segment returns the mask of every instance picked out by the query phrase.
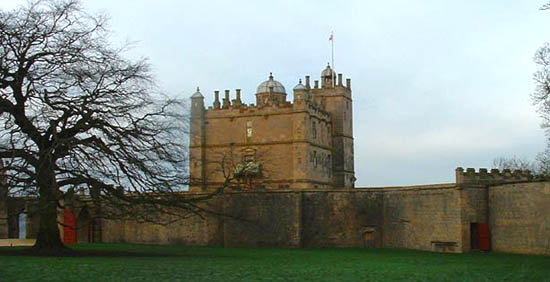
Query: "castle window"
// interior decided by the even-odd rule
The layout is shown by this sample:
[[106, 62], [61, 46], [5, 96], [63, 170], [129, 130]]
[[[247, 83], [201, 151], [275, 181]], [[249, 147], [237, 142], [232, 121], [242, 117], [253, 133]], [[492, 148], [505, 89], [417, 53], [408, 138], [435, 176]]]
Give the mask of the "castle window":
[[317, 133], [316, 122], [314, 121], [312, 121], [312, 137], [313, 139], [317, 138]]
[[247, 121], [246, 126], [246, 131], [247, 137], [252, 137], [252, 121]]
[[314, 168], [317, 168], [317, 156], [316, 151], [313, 151], [313, 164]]

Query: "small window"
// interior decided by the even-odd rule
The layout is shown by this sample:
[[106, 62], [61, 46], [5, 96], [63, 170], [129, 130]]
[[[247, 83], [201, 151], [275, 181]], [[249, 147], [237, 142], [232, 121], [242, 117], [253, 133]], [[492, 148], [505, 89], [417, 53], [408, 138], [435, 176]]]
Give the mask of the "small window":
[[253, 130], [252, 127], [252, 121], [247, 121], [246, 126], [246, 131], [247, 137], [252, 137]]
[[313, 139], [317, 138], [317, 133], [316, 122], [314, 121], [312, 121], [312, 137]]
[[318, 163], [317, 159], [317, 156], [316, 151], [313, 151], [313, 165], [315, 169], [317, 166], [317, 161]]

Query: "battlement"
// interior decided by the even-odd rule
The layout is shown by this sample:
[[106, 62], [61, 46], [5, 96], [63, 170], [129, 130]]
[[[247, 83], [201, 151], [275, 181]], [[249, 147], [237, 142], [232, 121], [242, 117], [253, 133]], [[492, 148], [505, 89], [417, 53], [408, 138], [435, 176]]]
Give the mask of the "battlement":
[[214, 101], [213, 105], [208, 107], [207, 110], [220, 110], [243, 109], [256, 109], [266, 107], [278, 107], [283, 108], [292, 106], [292, 103], [287, 101], [279, 101], [258, 105], [252, 103], [250, 104], [243, 103], [241, 99], [241, 89], [235, 89], [235, 99], [231, 99], [231, 95], [230, 90], [225, 90], [225, 96], [222, 100], [222, 103], [219, 102], [220, 96], [220, 91], [215, 89], [214, 94]]
[[486, 168], [480, 168], [477, 173], [474, 168], [467, 168], [465, 172], [461, 166], [456, 169], [456, 184], [482, 184], [486, 185], [507, 183], [528, 182], [535, 180], [535, 178], [529, 170], [514, 170], [513, 172], [509, 169], [505, 169], [501, 171], [498, 169], [491, 169], [489, 173]]
[[250, 104], [243, 103], [241, 99], [241, 93], [240, 89], [236, 89], [236, 98], [231, 100], [230, 90], [225, 90], [225, 98], [223, 99], [223, 103], [216, 102], [219, 98], [220, 91], [214, 91], [215, 96], [214, 105], [210, 106], [205, 109], [207, 115], [220, 116], [232, 115], [233, 116], [253, 114], [268, 114], [284, 112], [301, 111], [308, 111], [326, 119], [330, 118], [330, 113], [325, 110], [321, 104], [319, 104], [312, 100], [301, 100], [293, 102], [285, 101], [273, 102], [257, 105], [252, 103]]

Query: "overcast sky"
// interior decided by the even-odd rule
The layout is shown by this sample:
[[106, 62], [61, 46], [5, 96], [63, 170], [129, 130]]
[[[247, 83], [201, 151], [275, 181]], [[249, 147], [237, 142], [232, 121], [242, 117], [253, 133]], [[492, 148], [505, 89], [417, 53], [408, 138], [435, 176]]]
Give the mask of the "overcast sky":
[[[550, 13], [537, 10], [547, 1], [485, 0], [445, 1], [427, 0], [419, 1], [215, 1], [131, 1], [92, 0], [83, 2], [90, 13], [104, 13], [109, 14], [114, 46], [127, 41], [134, 42], [134, 47], [128, 54], [129, 58], [148, 57], [159, 85], [168, 95], [189, 97], [199, 85], [208, 105], [212, 103], [213, 91], [241, 88], [245, 102], [253, 104], [256, 86], [266, 79], [270, 72], [285, 86], [290, 95], [299, 78], [309, 75], [316, 80], [330, 59], [329, 33], [335, 32], [335, 69], [353, 80], [355, 160], [357, 186], [389, 186], [454, 182], [455, 167], [491, 167], [494, 158], [515, 156], [530, 159], [545, 148], [545, 137], [539, 125], [540, 120], [530, 99], [534, 86], [532, 75], [536, 68], [532, 58], [537, 48], [550, 39]], [[11, 9], [25, 1], [2, 0], [0, 9]]]

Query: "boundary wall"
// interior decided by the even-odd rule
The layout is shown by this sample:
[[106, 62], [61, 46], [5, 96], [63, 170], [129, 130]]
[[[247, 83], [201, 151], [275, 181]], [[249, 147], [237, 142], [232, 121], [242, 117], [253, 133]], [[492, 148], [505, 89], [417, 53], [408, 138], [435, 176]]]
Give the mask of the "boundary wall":
[[[489, 229], [487, 249], [500, 252], [550, 255], [550, 182], [531, 176], [529, 172], [487, 171], [481, 168], [479, 172], [457, 168], [457, 183], [398, 187], [387, 187], [323, 190], [317, 189], [307, 190], [243, 191], [227, 192], [200, 204], [223, 216], [208, 214], [177, 220], [166, 226], [137, 222], [133, 220], [97, 220], [92, 241], [174, 244], [235, 247], [285, 247], [289, 248], [312, 247], [341, 247], [404, 248], [431, 251], [458, 253], [467, 252], [477, 248], [477, 225], [485, 224]], [[14, 218], [18, 209], [32, 210], [31, 201], [20, 198], [8, 198], [8, 217]], [[34, 230], [37, 217], [28, 217], [27, 230]], [[36, 232], [30, 231], [28, 237]]]

